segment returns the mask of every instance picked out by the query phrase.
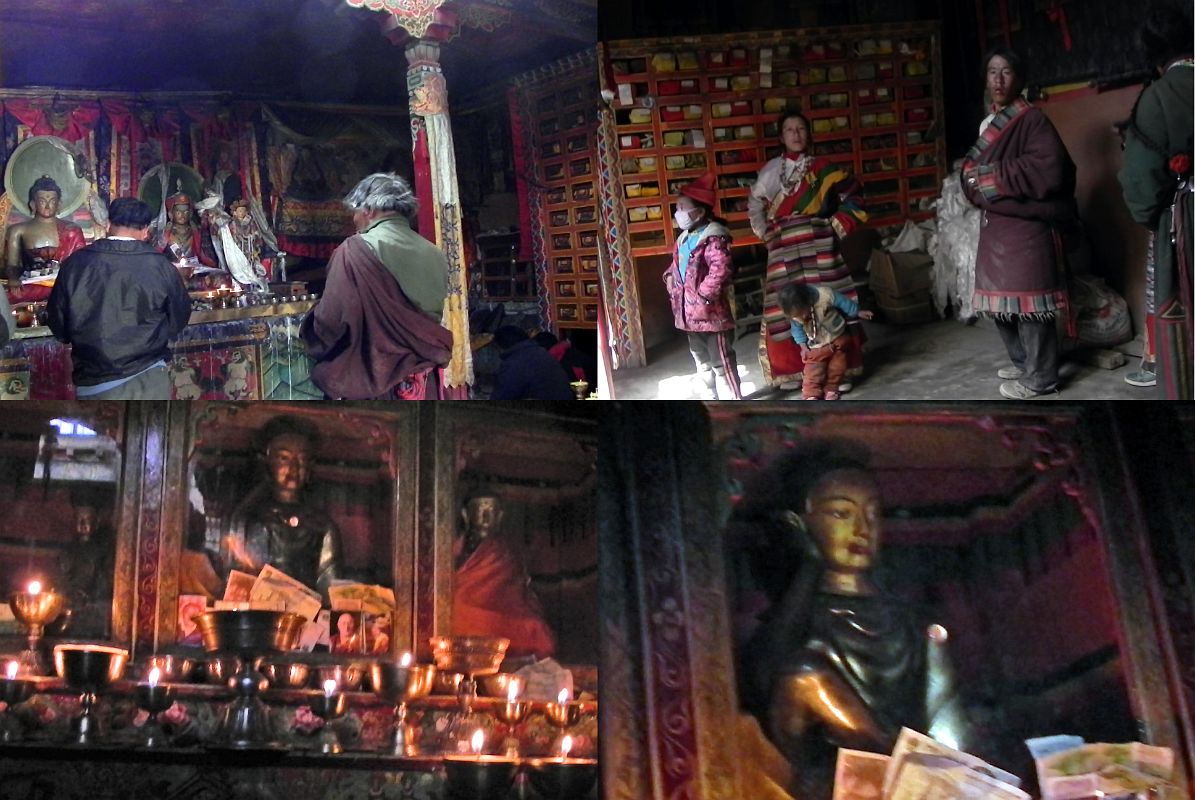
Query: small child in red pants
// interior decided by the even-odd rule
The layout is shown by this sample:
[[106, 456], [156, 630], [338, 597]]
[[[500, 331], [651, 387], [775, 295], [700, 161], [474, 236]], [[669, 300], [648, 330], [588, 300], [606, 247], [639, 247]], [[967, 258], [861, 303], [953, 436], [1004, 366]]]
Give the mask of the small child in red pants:
[[872, 319], [873, 313], [869, 311], [860, 311], [856, 302], [838, 292], [826, 287], [797, 284], [790, 284], [781, 291], [778, 298], [781, 309], [789, 320], [793, 339], [800, 347], [804, 365], [802, 388], [803, 399], [810, 400], [817, 399], [840, 400], [838, 388], [847, 366], [847, 358], [844, 347], [847, 343], [846, 324], [848, 318]]

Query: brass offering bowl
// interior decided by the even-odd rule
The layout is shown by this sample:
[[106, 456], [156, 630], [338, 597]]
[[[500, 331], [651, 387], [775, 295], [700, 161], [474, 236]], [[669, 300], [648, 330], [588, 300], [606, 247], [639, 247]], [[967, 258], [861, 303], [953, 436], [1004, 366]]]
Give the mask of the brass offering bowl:
[[438, 695], [447, 695], [454, 696], [459, 693], [460, 684], [465, 676], [459, 673], [436, 671], [433, 681], [432, 693]]
[[328, 680], [334, 680], [343, 691], [356, 691], [360, 689], [362, 682], [368, 671], [368, 664], [364, 662], [354, 662], [347, 664], [322, 665], [317, 668], [317, 687], [323, 686], [324, 682]]
[[135, 695], [139, 707], [149, 713], [149, 718], [142, 730], [142, 746], [149, 748], [158, 748], [168, 744], [168, 739], [157, 719], [159, 714], [172, 706], [175, 700], [177, 692], [176, 687], [162, 683], [153, 684], [147, 683], [141, 683], [136, 686]]
[[582, 703], [575, 701], [569, 701], [564, 703], [548, 702], [544, 704], [544, 715], [548, 722], [554, 726], [563, 729], [574, 726], [580, 721], [582, 714]]
[[306, 687], [309, 681], [312, 669], [309, 665], [297, 662], [272, 661], [267, 659], [262, 663], [260, 670], [272, 687], [283, 689], [296, 689]]
[[187, 656], [168, 654], [150, 655], [139, 668], [139, 679], [146, 680], [151, 670], [155, 668], [159, 669], [159, 683], [185, 683], [190, 682], [194, 672], [195, 660]]
[[241, 668], [241, 659], [234, 655], [215, 655], [208, 658], [205, 663], [204, 672], [207, 682], [224, 686]]
[[503, 638], [481, 637], [434, 637], [430, 639], [437, 669], [446, 672], [458, 672], [474, 677], [497, 673], [502, 662], [510, 640]]
[[102, 738], [98, 719], [92, 713], [99, 694], [123, 675], [128, 657], [128, 650], [101, 645], [75, 644], [59, 644], [54, 649], [54, 660], [57, 673], [71, 687], [81, 691], [81, 714], [72, 723], [72, 734], [74, 743], [82, 745], [92, 744]]
[[528, 763], [528, 775], [531, 785], [543, 800], [578, 800], [587, 796], [596, 782], [598, 771], [597, 759], [567, 758], [534, 759]]
[[12, 743], [21, 741], [23, 737], [23, 730], [20, 721], [10, 714], [12, 707], [29, 699], [34, 693], [35, 684], [30, 680], [19, 678], [5, 678], [0, 678], [0, 700], [6, 704], [5, 711], [0, 714], [0, 743]]
[[269, 681], [256, 668], [261, 656], [290, 650], [297, 640], [306, 620], [299, 615], [287, 612], [258, 610], [217, 610], [195, 616], [206, 650], [216, 653], [234, 653], [240, 656], [240, 669], [227, 683], [237, 692], [237, 698], [227, 709], [221, 727], [222, 742], [234, 748], [274, 747], [266, 705], [257, 697]]
[[50, 590], [42, 590], [37, 592], [15, 592], [10, 595], [9, 604], [15, 618], [26, 629], [27, 649], [20, 654], [19, 660], [25, 670], [36, 675], [48, 675], [49, 669], [41, 649], [41, 642], [47, 625], [53, 622], [62, 614], [66, 598], [57, 592]]
[[322, 691], [313, 693], [309, 698], [308, 704], [313, 714], [323, 719], [325, 723], [319, 734], [319, 751], [326, 754], [334, 754], [343, 752], [343, 748], [336, 732], [328, 723], [343, 716], [348, 709], [347, 696], [339, 688], [330, 694]]
[[504, 800], [513, 784], [517, 769], [517, 762], [513, 759], [499, 756], [485, 755], [459, 756], [447, 755], [442, 758], [446, 774], [446, 785], [449, 797], [459, 800]]
[[431, 692], [438, 673], [434, 665], [404, 665], [398, 662], [381, 661], [370, 664], [370, 678], [373, 690], [381, 699], [394, 704], [395, 723], [393, 733], [381, 749], [393, 755], [418, 756], [418, 745], [414, 735], [414, 729], [408, 725], [408, 700], [423, 698]]
[[497, 673], [490, 675], [483, 676], [478, 679], [478, 694], [483, 697], [507, 699], [511, 682], [520, 680], [512, 673]]

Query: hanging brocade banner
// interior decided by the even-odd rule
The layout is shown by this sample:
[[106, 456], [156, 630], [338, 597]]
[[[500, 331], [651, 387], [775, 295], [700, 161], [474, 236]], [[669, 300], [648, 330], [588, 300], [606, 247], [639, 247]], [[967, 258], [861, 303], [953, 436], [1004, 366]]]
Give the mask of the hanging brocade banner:
[[423, 37], [434, 20], [438, 9], [445, 0], [344, 0], [349, 6], [392, 14], [403, 28], [416, 38]]

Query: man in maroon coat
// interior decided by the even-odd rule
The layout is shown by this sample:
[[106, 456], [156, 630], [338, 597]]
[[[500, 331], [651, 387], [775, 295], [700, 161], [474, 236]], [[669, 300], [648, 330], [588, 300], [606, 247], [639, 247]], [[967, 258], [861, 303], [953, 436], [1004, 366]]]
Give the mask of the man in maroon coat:
[[714, 399], [718, 399], [718, 384], [722, 383], [734, 399], [742, 399], [741, 390], [733, 344], [735, 324], [730, 304], [733, 267], [729, 248], [731, 236], [723, 221], [713, 218], [714, 192], [714, 175], [708, 174], [681, 188], [674, 220], [682, 232], [677, 238], [672, 263], [663, 277], [671, 302], [676, 328], [686, 333], [700, 379]]
[[985, 60], [987, 88], [992, 101], [991, 114], [981, 125], [979, 139], [967, 154], [962, 171], [962, 187], [969, 200], [983, 212], [976, 266], [974, 306], [978, 313], [993, 317], [1012, 364], [998, 370], [1001, 395], [1009, 399], [1028, 400], [1058, 390], [1059, 345], [1055, 317], [1068, 309], [1063, 267], [1060, 228], [1075, 219], [1075, 167], [1053, 124], [1043, 114], [1019, 95], [1026, 81], [1021, 60], [1013, 51], [995, 50]]
[[419, 206], [407, 181], [394, 174], [376, 173], [362, 180], [345, 198], [359, 232], [345, 240], [334, 252], [329, 263], [324, 296], [301, 324], [300, 333], [315, 363], [311, 376], [316, 385], [332, 399], [436, 399], [439, 395], [439, 372], [450, 360], [453, 342], [451, 331], [439, 324], [447, 292], [447, 262], [441, 251], [410, 228]]

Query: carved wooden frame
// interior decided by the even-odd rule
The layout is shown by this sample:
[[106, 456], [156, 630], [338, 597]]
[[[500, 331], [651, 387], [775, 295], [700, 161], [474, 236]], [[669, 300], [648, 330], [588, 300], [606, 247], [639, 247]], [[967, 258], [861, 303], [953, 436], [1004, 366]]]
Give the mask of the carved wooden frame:
[[789, 413], [772, 404], [715, 404], [706, 413], [695, 404], [613, 404], [603, 422], [599, 498], [603, 642], [602, 765], [604, 796], [610, 800], [706, 800], [742, 796], [736, 742], [728, 739], [737, 711], [721, 528], [735, 488], [733, 461], [741, 455], [735, 436], [749, 430], [766, 430], [795, 445], [806, 426], [829, 414], [851, 414], [856, 419], [912, 420], [975, 426], [1000, 435], [1004, 446], [1032, 452], [1035, 469], [1052, 474], [1056, 486], [1075, 499], [1100, 534], [1108, 566], [1110, 589], [1117, 605], [1128, 692], [1144, 741], [1175, 748], [1179, 781], [1186, 782], [1192, 770], [1176, 718], [1181, 699], [1172, 695], [1177, 664], [1170, 649], [1143, 521], [1113, 415], [1105, 406], [1052, 404], [1047, 413], [1004, 405], [929, 404], [895, 411], [892, 406]]
[[[337, 420], [368, 427], [370, 438], [389, 440], [389, 467], [394, 477], [391, 516], [391, 562], [395, 588], [418, 593], [425, 584], [416, 578], [420, 562], [419, 543], [415, 538], [418, 476], [416, 460], [418, 408], [402, 404], [384, 406], [340, 403], [303, 404], [264, 402], [244, 403], [209, 401], [201, 403], [137, 404], [145, 407], [147, 435], [146, 470], [142, 484], [141, 527], [137, 542], [138, 593], [133, 625], [133, 646], [142, 653], [173, 643], [177, 618], [175, 611], [179, 590], [179, 562], [188, 510], [187, 471], [198, 425], [223, 415], [235, 416], [251, 406], [254, 413]], [[409, 649], [419, 640], [414, 611], [434, 601], [434, 593], [416, 594], [408, 604], [400, 590], [393, 625], [392, 650]]]

